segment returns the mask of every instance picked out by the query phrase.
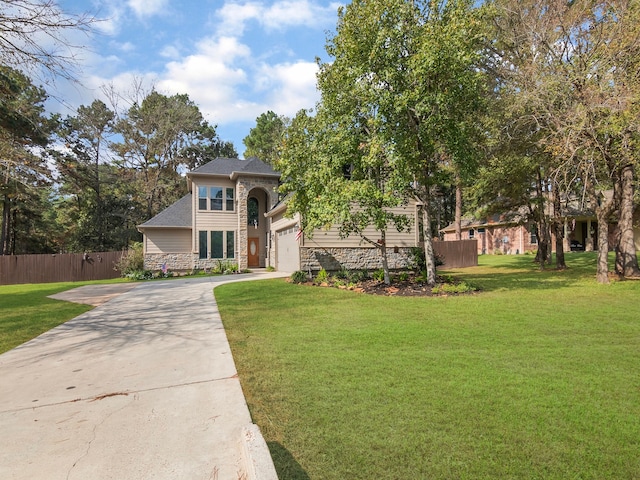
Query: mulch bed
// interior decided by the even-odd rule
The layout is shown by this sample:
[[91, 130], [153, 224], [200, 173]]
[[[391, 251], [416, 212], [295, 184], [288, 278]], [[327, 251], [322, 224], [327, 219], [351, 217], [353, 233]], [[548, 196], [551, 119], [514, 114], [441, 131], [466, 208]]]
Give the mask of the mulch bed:
[[[454, 293], [433, 293], [432, 288], [419, 278], [412, 275], [408, 279], [404, 280], [392, 279], [391, 284], [387, 285], [380, 281], [371, 279], [361, 281], [349, 286], [341, 285], [336, 285], [332, 283], [324, 283], [306, 282], [305, 285], [323, 287], [330, 287], [351, 290], [356, 292], [374, 295], [391, 296], [402, 296], [407, 297], [424, 296], [428, 297], [435, 296], [464, 295], [474, 294], [478, 292]], [[436, 282], [436, 286], [440, 286], [449, 282], [442, 277], [438, 276]]]

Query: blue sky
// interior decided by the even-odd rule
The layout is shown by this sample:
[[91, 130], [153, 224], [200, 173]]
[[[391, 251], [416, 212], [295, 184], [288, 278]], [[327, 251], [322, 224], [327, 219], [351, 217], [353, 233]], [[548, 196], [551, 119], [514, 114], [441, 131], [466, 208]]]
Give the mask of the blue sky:
[[80, 105], [89, 105], [96, 97], [106, 101], [102, 86], [111, 85], [122, 95], [132, 91], [134, 79], [142, 80], [145, 89], [155, 88], [165, 94], [186, 93], [198, 105], [206, 120], [218, 126], [218, 133], [223, 140], [232, 141], [241, 157], [244, 151], [242, 140], [254, 125], [256, 117], [269, 110], [291, 117], [301, 108], [313, 108], [319, 97], [316, 87], [316, 57], [327, 60], [325, 48], [327, 34], [335, 31], [339, 3], [328, 0], [236, 1], [209, 0], [58, 0], [60, 7], [70, 13], [90, 12], [104, 20], [96, 24], [95, 33], [89, 36], [76, 35], [72, 42], [83, 47], [79, 52], [79, 86], [57, 82], [53, 95], [65, 101], [65, 106], [53, 99], [50, 109], [69, 115]]

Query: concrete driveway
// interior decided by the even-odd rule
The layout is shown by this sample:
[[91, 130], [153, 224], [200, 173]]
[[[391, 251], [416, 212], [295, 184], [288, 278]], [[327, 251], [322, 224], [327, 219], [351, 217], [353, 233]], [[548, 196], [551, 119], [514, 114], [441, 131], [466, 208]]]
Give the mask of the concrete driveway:
[[[248, 476], [241, 460], [240, 439], [244, 428], [252, 423], [212, 292], [214, 285], [225, 282], [284, 276], [278, 272], [232, 276], [193, 278], [140, 284], [123, 293], [117, 292], [100, 306], [0, 356], [0, 479], [222, 479], [242, 479]], [[94, 296], [103, 297], [98, 290], [93, 290]]]

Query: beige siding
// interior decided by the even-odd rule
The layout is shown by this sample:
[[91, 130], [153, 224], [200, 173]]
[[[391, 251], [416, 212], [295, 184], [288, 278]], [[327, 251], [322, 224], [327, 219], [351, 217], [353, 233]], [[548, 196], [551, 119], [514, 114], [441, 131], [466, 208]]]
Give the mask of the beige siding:
[[[193, 183], [193, 201], [194, 223], [195, 231], [205, 230], [209, 231], [214, 230], [226, 231], [227, 230], [237, 230], [238, 226], [238, 212], [237, 189], [236, 183], [230, 180], [222, 178], [217, 178], [214, 180], [195, 180]], [[199, 187], [211, 187], [234, 188], [235, 198], [235, 211], [224, 211], [198, 210], [199, 205], [198, 190]], [[223, 194], [223, 205], [225, 199]]]
[[170, 229], [149, 229], [145, 230], [145, 253], [153, 254], [162, 253], [187, 253], [191, 252], [191, 230], [183, 229]]
[[[325, 248], [336, 247], [373, 247], [359, 236], [352, 235], [344, 239], [339, 237], [337, 225], [327, 231], [323, 230], [316, 230], [312, 239], [305, 238], [304, 246], [317, 246]], [[405, 207], [398, 207], [391, 210], [395, 213], [407, 215], [411, 219], [410, 231], [399, 232], [393, 227], [387, 230], [386, 235], [386, 243], [387, 247], [408, 247], [417, 245], [417, 233], [415, 225], [416, 211], [416, 206], [412, 204]], [[365, 230], [364, 234], [371, 240], [376, 241], [380, 240], [380, 233], [376, 231], [374, 227], [370, 227]]]
[[292, 218], [288, 218], [283, 215], [284, 211], [282, 214], [278, 214], [274, 215], [271, 219], [271, 231], [277, 231], [294, 226], [299, 224], [299, 214], [297, 214]]
[[196, 231], [205, 230], [209, 231], [214, 230], [238, 230], [238, 217], [236, 213], [216, 212], [199, 212], [196, 216], [196, 222], [195, 229]]

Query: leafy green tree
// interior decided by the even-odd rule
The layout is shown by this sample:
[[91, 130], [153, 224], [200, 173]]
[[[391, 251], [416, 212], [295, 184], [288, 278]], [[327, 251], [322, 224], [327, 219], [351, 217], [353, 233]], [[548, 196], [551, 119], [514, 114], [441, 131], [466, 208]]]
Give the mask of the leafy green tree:
[[123, 117], [115, 123], [114, 131], [122, 137], [122, 141], [113, 144], [117, 164], [122, 168], [123, 180], [135, 188], [133, 199], [140, 207], [137, 221], [141, 222], [153, 216], [186, 193], [186, 184], [182, 176], [185, 171], [204, 162], [208, 156], [219, 151], [233, 153], [233, 145], [219, 141], [214, 128], [205, 122], [197, 105], [185, 94], [167, 96], [152, 90], [140, 103], [132, 105]]
[[[321, 108], [313, 118], [304, 110], [297, 115], [287, 133], [286, 144], [281, 161], [276, 161], [276, 167], [281, 171], [283, 180], [282, 191], [291, 194], [287, 208], [301, 213], [303, 231], [311, 238], [315, 230], [337, 226], [341, 238], [355, 235], [377, 248], [381, 256], [385, 283], [390, 283], [386, 243], [386, 233], [389, 228], [396, 228], [399, 232], [409, 228], [410, 224], [406, 215], [394, 213], [391, 209], [407, 203], [402, 184], [404, 178], [398, 175], [394, 165], [395, 159], [392, 153], [376, 143], [376, 118], [364, 119], [358, 126], [350, 122], [340, 123], [331, 112]], [[374, 227], [376, 234], [373, 238], [367, 231], [370, 226]]]
[[[388, 225], [394, 221], [380, 214], [389, 206], [387, 197], [392, 191], [398, 203], [412, 196], [419, 198], [423, 206], [422, 222], [428, 283], [434, 284], [436, 280], [433, 247], [433, 198], [447, 176], [444, 166], [448, 162], [456, 162], [462, 170], [469, 159], [478, 136], [472, 114], [483, 109], [484, 73], [480, 70], [482, 30], [481, 9], [473, 9], [471, 1], [459, 0], [418, 2], [401, 0], [356, 0], [339, 10], [337, 34], [328, 40], [327, 51], [333, 60], [321, 64], [317, 83], [322, 95], [317, 116], [320, 127], [311, 125], [306, 132], [314, 138], [307, 154], [313, 158], [306, 161], [297, 141], [292, 148], [287, 138], [282, 159], [323, 172], [325, 163], [352, 168], [359, 174], [374, 174], [362, 192], [371, 197], [385, 200], [375, 205], [369, 218], [376, 227]], [[346, 189], [318, 197], [314, 200], [327, 207], [333, 220], [349, 224], [345, 203], [335, 204]], [[317, 185], [295, 179], [290, 186], [314, 190]], [[330, 185], [343, 185], [338, 175], [332, 182], [326, 174], [321, 180]], [[307, 193], [294, 193], [294, 198]], [[298, 205], [304, 215], [304, 206]]]
[[237, 158], [238, 154], [232, 142], [221, 140], [216, 131], [216, 127], [205, 122], [203, 122], [200, 127], [199, 131], [194, 134], [194, 141], [185, 146], [181, 151], [180, 154], [188, 169], [194, 169], [218, 157], [227, 158]]
[[61, 227], [67, 233], [60, 240], [61, 249], [69, 251], [103, 251], [116, 250], [126, 247], [132, 235], [129, 219], [133, 206], [127, 193], [122, 191], [126, 186], [118, 168], [111, 163], [110, 141], [113, 135], [115, 115], [102, 101], [95, 100], [90, 106], [79, 106], [76, 116], [68, 117], [62, 122], [58, 130], [58, 145], [51, 150], [59, 175], [57, 180], [59, 187], [54, 209]]
[[[618, 209], [621, 237], [627, 239], [618, 243], [625, 275], [639, 275], [632, 238], [632, 202], [621, 198], [633, 198], [633, 182], [637, 153], [631, 146], [636, 140], [639, 128], [638, 103], [638, 4], [627, 0], [567, 2], [552, 0], [541, 2], [517, 2], [513, 0], [495, 0], [495, 24], [498, 28], [494, 57], [501, 72], [503, 92], [509, 91], [514, 105], [527, 113], [524, 119], [536, 129], [536, 147], [551, 156], [552, 161], [547, 164], [546, 178], [550, 179], [555, 198], [569, 197], [573, 191], [582, 189], [583, 197], [589, 198], [598, 220], [598, 249], [597, 280], [607, 283], [608, 225], [611, 216]], [[614, 193], [612, 198], [602, 194], [612, 188]]]
[[256, 157], [268, 164], [273, 165], [279, 157], [280, 152], [285, 129], [289, 122], [287, 118], [276, 114], [272, 111], [268, 111], [256, 118], [256, 126], [250, 129], [249, 135], [244, 138], [243, 142], [246, 147], [244, 154], [245, 158]]
[[[35, 87], [25, 75], [18, 71], [4, 66], [0, 66], [0, 200], [2, 204], [2, 228], [0, 232], [0, 254], [12, 254], [23, 250], [16, 243], [24, 217], [17, 214], [21, 204], [32, 197], [38, 197], [37, 190], [50, 182], [50, 173], [41, 150], [48, 142], [52, 123], [44, 115], [44, 103], [47, 97], [45, 92], [41, 88]], [[28, 210], [22, 208], [23, 214], [28, 215]]]

